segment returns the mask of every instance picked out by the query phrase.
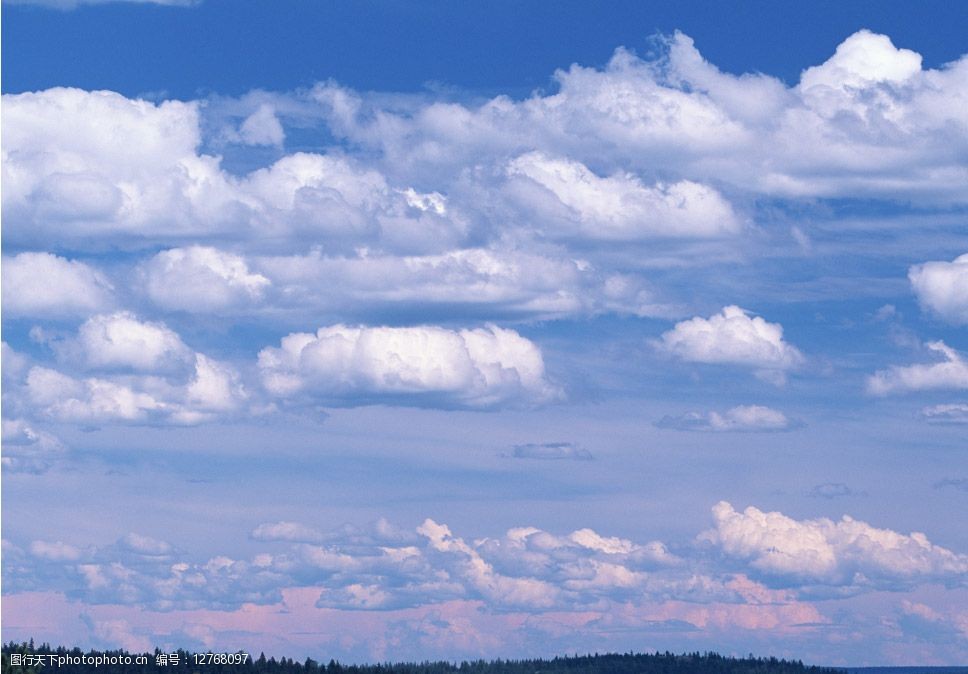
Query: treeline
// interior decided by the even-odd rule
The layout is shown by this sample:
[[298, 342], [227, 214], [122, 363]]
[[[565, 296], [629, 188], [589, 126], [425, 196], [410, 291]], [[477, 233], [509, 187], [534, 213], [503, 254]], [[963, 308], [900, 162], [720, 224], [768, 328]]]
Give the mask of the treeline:
[[[52, 647], [48, 644], [34, 645], [33, 641], [21, 643], [11, 642], [2, 646], [2, 674], [95, 674], [166, 674], [256, 674], [843, 674], [843, 670], [806, 666], [802, 662], [760, 657], [733, 658], [711, 653], [600, 654], [542, 659], [476, 661], [456, 663], [438, 661], [390, 663], [363, 665], [343, 665], [333, 659], [325, 664], [309, 658], [301, 662], [288, 658], [248, 657], [244, 663], [226, 664], [214, 662], [204, 654], [181, 650], [168, 653], [157, 650], [152, 653], [133, 653], [122, 650], [100, 651]], [[228, 659], [242, 660], [242, 656]]]

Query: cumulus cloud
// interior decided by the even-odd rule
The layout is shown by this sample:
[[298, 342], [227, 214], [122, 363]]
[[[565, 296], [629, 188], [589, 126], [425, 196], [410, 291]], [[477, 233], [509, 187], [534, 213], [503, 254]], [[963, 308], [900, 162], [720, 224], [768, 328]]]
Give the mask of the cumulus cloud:
[[238, 185], [241, 192], [255, 210], [259, 221], [266, 230], [280, 236], [300, 238], [305, 236], [327, 239], [331, 247], [347, 250], [369, 245], [402, 252], [435, 252], [459, 245], [465, 238], [467, 225], [459, 214], [447, 208], [445, 198], [437, 193], [419, 193], [411, 187], [392, 187], [382, 172], [342, 157], [299, 152], [282, 158], [269, 167], [252, 172]]
[[192, 362], [192, 353], [177, 334], [161, 323], [140, 320], [131, 312], [118, 312], [111, 314], [102, 314], [91, 317], [80, 326], [76, 337], [55, 343], [55, 349], [62, 360], [74, 363], [83, 363], [88, 369], [107, 370], [132, 370], [142, 372], [155, 372], [178, 369]]
[[968, 324], [968, 254], [957, 257], [953, 262], [933, 261], [911, 267], [908, 277], [922, 307], [951, 323], [959, 325]]
[[751, 406], [738, 406], [721, 413], [715, 411], [705, 412], [691, 412], [677, 416], [666, 416], [657, 423], [657, 427], [689, 431], [734, 432], [763, 432], [791, 430], [797, 426], [797, 422], [789, 419], [781, 412], [765, 406], [749, 405]]
[[834, 55], [822, 65], [809, 68], [802, 73], [799, 88], [807, 93], [816, 88], [822, 88], [848, 92], [883, 83], [901, 84], [920, 73], [922, 60], [920, 55], [910, 50], [896, 48], [887, 36], [873, 33], [868, 30], [861, 30], [851, 36], [838, 46]]
[[749, 312], [736, 306], [727, 306], [719, 313], [707, 318], [697, 317], [677, 323], [673, 329], [664, 333], [655, 343], [660, 350], [688, 362], [733, 364], [754, 367], [769, 378], [781, 377], [785, 371], [794, 369], [804, 363], [804, 358], [798, 349], [783, 340], [783, 329], [781, 325], [768, 322], [758, 316], [750, 316]]
[[236, 371], [230, 366], [213, 361], [202, 354], [195, 354], [194, 371], [186, 383], [178, 383], [157, 376], [134, 377], [92, 377], [76, 378], [49, 368], [34, 365], [27, 374], [24, 387], [27, 400], [35, 413], [45, 418], [72, 423], [154, 423], [195, 424], [214, 420], [220, 416], [239, 410], [248, 396]]
[[[448, 526], [427, 518], [415, 531], [403, 532], [382, 521], [362, 531], [349, 526], [328, 534], [295, 522], [262, 523], [252, 531], [253, 540], [287, 544], [284, 549], [256, 553], [249, 561], [219, 555], [200, 563], [181, 561], [182, 554], [168, 543], [131, 532], [109, 546], [80, 548], [63, 542], [31, 541], [28, 552], [9, 544], [5, 549], [5, 576], [14, 588], [33, 587], [39, 575], [69, 595], [91, 603], [132, 603], [157, 609], [232, 608], [247, 602], [265, 604], [277, 601], [283, 589], [301, 585], [317, 589], [317, 606], [361, 610], [383, 610], [439, 603], [454, 599], [482, 600], [495, 609], [532, 611], [590, 606], [604, 598], [631, 598], [642, 592], [663, 593], [681, 586], [684, 592], [693, 592], [681, 561], [656, 540], [643, 545], [583, 528], [561, 537], [530, 526], [512, 529], [503, 537], [470, 542], [453, 534]], [[706, 591], [733, 601], [739, 599], [734, 590], [710, 580]], [[664, 570], [677, 577], [651, 580], [648, 573]], [[19, 563], [26, 553], [34, 559], [32, 565]]]
[[79, 380], [51, 369], [35, 366], [29, 371], [26, 381], [26, 391], [30, 402], [42, 415], [56, 420], [81, 423], [104, 421], [147, 421], [150, 414], [165, 411], [165, 403], [146, 392], [136, 390], [123, 384], [100, 378], [90, 378]]
[[[287, 591], [308, 589], [317, 607], [357, 610], [390, 610], [470, 599], [496, 612], [597, 611], [609, 607], [680, 601], [696, 608], [699, 626], [709, 621], [700, 614], [718, 604], [735, 607], [795, 605], [797, 592], [812, 593], [821, 585], [842, 595], [876, 589], [898, 591], [922, 583], [962, 584], [968, 558], [932, 544], [921, 533], [903, 535], [844, 517], [841, 521], [795, 519], [750, 508], [740, 514], [724, 502], [715, 507], [716, 529], [701, 535], [725, 556], [710, 556], [700, 547], [682, 549], [686, 556], [672, 553], [661, 541], [639, 542], [585, 528], [561, 535], [530, 526], [514, 527], [498, 537], [467, 540], [432, 518], [410, 531], [398, 530], [383, 520], [367, 528], [345, 527], [327, 533], [296, 522], [269, 522], [255, 527], [251, 539], [271, 546], [246, 559], [217, 555], [205, 561], [191, 561], [170, 543], [133, 533], [105, 546], [79, 546], [60, 541], [35, 540], [22, 547], [4, 542], [5, 581], [8, 592], [51, 588], [91, 604], [124, 603], [164, 610], [200, 608], [226, 610], [246, 604], [273, 604]], [[777, 590], [752, 576], [790, 588]]]
[[239, 129], [239, 135], [244, 142], [251, 145], [263, 145], [282, 146], [285, 138], [284, 130], [271, 105], [263, 104], [244, 120]]
[[433, 326], [402, 328], [380, 327], [351, 327], [338, 325], [319, 329], [316, 334], [294, 333], [282, 339], [280, 347], [267, 347], [259, 353], [259, 366], [264, 386], [272, 395], [288, 398], [306, 394], [334, 401], [401, 400], [418, 405], [422, 400], [473, 407], [486, 407], [505, 404], [546, 402], [559, 397], [560, 391], [546, 379], [542, 354], [537, 346], [514, 331], [493, 326], [470, 330], [455, 331]]
[[736, 234], [741, 226], [729, 203], [716, 191], [706, 186], [689, 181], [647, 187], [634, 174], [620, 173], [601, 178], [579, 162], [548, 156], [538, 151], [518, 156], [508, 164], [507, 173], [512, 179], [523, 178], [547, 191], [549, 199], [536, 195], [524, 185], [516, 185], [517, 198], [541, 212], [545, 236], [553, 237], [581, 236], [600, 240], [627, 241], [652, 237], [706, 237]]
[[565, 152], [572, 161], [610, 167], [604, 174], [613, 176], [619, 168], [679, 175], [704, 184], [713, 180], [758, 193], [790, 197], [874, 196], [884, 198], [937, 198], [965, 202], [966, 170], [959, 158], [965, 147], [964, 76], [968, 61], [963, 58], [938, 70], [922, 70], [919, 55], [895, 47], [887, 37], [862, 30], [847, 38], [828, 62], [806, 70], [797, 86], [789, 88], [775, 78], [750, 74], [736, 76], [722, 72], [703, 58], [689, 37], [678, 32], [665, 41], [665, 54], [650, 62], [620, 48], [602, 70], [575, 65], [554, 75], [559, 89], [518, 102], [500, 96], [477, 106], [433, 102], [400, 112], [328, 82], [312, 92], [333, 130], [353, 142], [378, 149], [396, 172], [417, 172], [443, 166], [454, 169], [494, 155], [519, 154], [522, 147], [554, 156]]
[[2, 297], [4, 314], [8, 316], [28, 316], [55, 317], [84, 315], [109, 308], [113, 303], [113, 285], [101, 272], [79, 261], [66, 259], [46, 252], [26, 252], [10, 257], [4, 257], [2, 263]]
[[511, 456], [515, 458], [550, 460], [590, 460], [594, 458], [589, 451], [572, 443], [560, 442], [553, 443], [527, 444], [515, 445]]
[[54, 435], [23, 419], [13, 419], [3, 418], [2, 423], [2, 432], [3, 454], [1, 460], [4, 471], [17, 472], [42, 473], [48, 470], [67, 450], [64, 444]]
[[160, 252], [142, 266], [145, 289], [152, 301], [164, 308], [196, 313], [216, 311], [260, 301], [271, 281], [260, 274], [251, 272], [244, 258], [215, 248], [202, 246], [192, 246], [184, 248], [175, 248]]
[[[249, 397], [238, 371], [230, 365], [189, 349], [177, 334], [161, 323], [142, 322], [131, 313], [119, 312], [114, 314], [94, 316], [79, 327], [78, 334], [52, 343], [65, 368], [84, 371], [80, 376], [35, 363], [5, 347], [4, 364], [4, 405], [27, 418], [44, 419], [70, 423], [195, 424], [209, 421], [238, 412]], [[34, 431], [37, 442], [46, 441], [43, 434]], [[25, 430], [17, 433], [29, 439], [30, 434]]]
[[536, 578], [511, 577], [495, 572], [493, 566], [484, 560], [478, 552], [460, 538], [453, 536], [448, 527], [427, 519], [416, 531], [427, 538], [432, 549], [458, 559], [457, 568], [459, 574], [469, 585], [489, 599], [503, 605], [538, 608], [548, 608], [556, 603], [559, 589], [549, 583]]
[[[380, 172], [342, 157], [303, 153], [284, 156], [275, 163], [238, 179], [224, 171], [219, 157], [198, 153], [202, 139], [199, 102], [168, 101], [158, 104], [128, 98], [112, 92], [57, 88], [44, 91], [4, 96], [3, 213], [8, 224], [4, 235], [19, 245], [35, 245], [55, 238], [78, 249], [102, 245], [106, 237], [119, 242], [165, 242], [217, 237], [241, 240], [297, 240], [307, 235], [347, 249], [372, 244], [408, 252], [446, 249], [464, 238], [466, 225], [458, 214], [441, 207], [445, 200], [439, 193], [419, 193], [409, 185], [391, 186]], [[277, 119], [269, 108], [260, 108], [242, 126], [242, 136], [254, 144], [281, 142]]]
[[930, 364], [916, 364], [908, 366], [893, 366], [886, 370], [878, 371], [867, 379], [867, 391], [875, 395], [927, 390], [968, 389], [968, 365], [959, 352], [946, 345], [943, 341], [934, 341], [926, 344], [927, 349], [941, 356], [943, 361]]
[[4, 96], [3, 117], [5, 137], [3, 213], [9, 223], [6, 234], [16, 241], [71, 240], [76, 246], [87, 237], [114, 234], [132, 237], [152, 235], [164, 238], [203, 233], [233, 222], [235, 197], [230, 182], [221, 172], [216, 158], [195, 153], [200, 141], [198, 104], [169, 101], [157, 105], [110, 92], [89, 92], [76, 89], [57, 88], [39, 92]]
[[968, 569], [968, 557], [933, 544], [921, 533], [901, 534], [888, 529], [879, 529], [846, 515], [838, 522], [824, 518], [812, 520], [795, 520], [779, 512], [764, 512], [752, 506], [739, 513], [728, 502], [721, 502], [712, 509], [716, 527], [701, 536], [717, 546], [726, 556], [743, 561], [766, 577], [790, 584], [836, 586], [857, 591], [868, 588], [895, 589], [921, 582], [942, 582], [955, 585], [964, 583]]

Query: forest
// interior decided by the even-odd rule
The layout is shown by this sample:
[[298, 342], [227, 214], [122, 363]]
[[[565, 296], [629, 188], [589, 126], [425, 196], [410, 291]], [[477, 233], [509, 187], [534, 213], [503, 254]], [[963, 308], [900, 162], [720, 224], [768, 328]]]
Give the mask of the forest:
[[210, 654], [179, 650], [172, 652], [132, 653], [124, 650], [84, 651], [78, 648], [52, 647], [48, 644], [34, 645], [33, 641], [21, 643], [11, 641], [2, 646], [2, 674], [35, 674], [47, 671], [63, 674], [111, 674], [149, 672], [160, 674], [173, 668], [185, 674], [547, 674], [842, 674], [844, 670], [803, 665], [802, 662], [750, 655], [744, 658], [729, 657], [710, 652], [675, 654], [669, 652], [610, 654], [595, 654], [538, 659], [449, 662], [437, 661], [344, 665], [334, 660], [323, 663], [310, 658], [300, 661], [285, 657], [250, 656], [245, 654]]

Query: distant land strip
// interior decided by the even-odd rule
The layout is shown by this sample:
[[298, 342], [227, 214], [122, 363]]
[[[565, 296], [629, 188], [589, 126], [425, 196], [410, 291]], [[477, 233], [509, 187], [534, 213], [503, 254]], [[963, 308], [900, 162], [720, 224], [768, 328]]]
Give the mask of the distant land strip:
[[[436, 661], [365, 664], [342, 664], [332, 659], [325, 663], [308, 657], [302, 662], [286, 657], [276, 658], [242, 652], [228, 653], [200, 653], [180, 649], [170, 652], [133, 653], [123, 650], [95, 650], [83, 651], [79, 648], [53, 647], [45, 643], [37, 646], [31, 641], [22, 643], [10, 642], [2, 646], [2, 674], [34, 674], [39, 672], [82, 673], [150, 672], [157, 674], [181, 672], [240, 674], [535, 674], [843, 674], [844, 669], [809, 666], [799, 662], [767, 657], [733, 658], [710, 652], [675, 654], [669, 652], [661, 653], [592, 654], [541, 659], [503, 659], [454, 662]], [[859, 674], [901, 674], [900, 668], [851, 669]], [[968, 674], [968, 668], [930, 668], [933, 674]], [[904, 668], [903, 674], [914, 674], [919, 668]]]

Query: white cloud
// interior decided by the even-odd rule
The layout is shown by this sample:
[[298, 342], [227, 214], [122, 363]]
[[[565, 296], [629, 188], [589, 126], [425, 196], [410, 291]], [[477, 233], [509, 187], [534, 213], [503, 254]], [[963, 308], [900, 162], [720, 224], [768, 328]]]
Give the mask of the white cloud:
[[559, 589], [548, 583], [535, 578], [510, 577], [496, 572], [491, 564], [485, 561], [477, 551], [458, 537], [454, 537], [448, 527], [427, 519], [416, 531], [428, 539], [430, 547], [438, 551], [458, 558], [457, 573], [477, 591], [490, 600], [503, 605], [537, 608], [548, 608], [556, 603]]
[[39, 92], [3, 96], [4, 151], [3, 172], [3, 213], [8, 224], [5, 233], [20, 242], [57, 240], [78, 245], [86, 238], [114, 234], [126, 237], [154, 236], [167, 238], [207, 232], [234, 223], [236, 195], [229, 181], [221, 172], [217, 158], [196, 154], [200, 140], [198, 104], [169, 101], [157, 105], [141, 100], [132, 100], [111, 92], [89, 92], [76, 89], [58, 88]]
[[[798, 592], [809, 594], [825, 587], [839, 597], [867, 590], [904, 590], [919, 584], [963, 584], [968, 558], [930, 543], [921, 533], [903, 535], [845, 517], [838, 522], [824, 519], [797, 521], [778, 513], [764, 513], [752, 507], [740, 514], [725, 502], [714, 507], [717, 528], [700, 536], [723, 552], [723, 559], [708, 555], [702, 548], [684, 549], [688, 556], [674, 555], [659, 540], [644, 543], [583, 528], [562, 536], [531, 526], [511, 528], [503, 536], [470, 541], [454, 534], [448, 526], [428, 518], [412, 532], [397, 531], [383, 522], [362, 530], [346, 526], [328, 534], [295, 522], [264, 523], [251, 532], [252, 544], [270, 543], [272, 552], [255, 551], [249, 560], [217, 555], [203, 562], [184, 561], [184, 554], [166, 542], [131, 533], [109, 546], [76, 547], [62, 542], [33, 541], [29, 546], [32, 563], [22, 563], [26, 551], [5, 540], [5, 590], [13, 592], [36, 586], [37, 578], [72, 597], [91, 603], [134, 604], [160, 610], [200, 608], [229, 610], [245, 603], [275, 604], [286, 589], [311, 588], [317, 597], [316, 606], [357, 610], [386, 610], [437, 604], [457, 599], [481, 602], [491, 611], [600, 611], [611, 602], [626, 607], [666, 601], [684, 602], [703, 612], [715, 602], [736, 606], [794, 604]], [[785, 584], [795, 589], [772, 589], [747, 574], [762, 576], [772, 585]]]
[[29, 400], [42, 415], [61, 421], [81, 423], [108, 421], [125, 421], [130, 422], [147, 421], [150, 415], [166, 411], [167, 405], [150, 394], [110, 380], [101, 378], [90, 378], [79, 380], [51, 369], [35, 366], [29, 372], [26, 379], [26, 392]]
[[54, 317], [84, 315], [109, 308], [113, 302], [113, 286], [101, 272], [79, 261], [66, 259], [46, 252], [25, 252], [12, 257], [4, 257], [2, 263], [2, 297], [4, 316], [31, 316]]
[[[45, 366], [33, 365], [26, 359], [4, 383], [4, 402], [24, 415], [70, 423], [199, 424], [238, 412], [249, 397], [235, 368], [200, 353], [193, 353], [176, 334], [161, 324], [142, 323], [128, 313], [94, 316], [79, 328], [78, 336], [53, 344], [67, 366], [79, 366], [94, 371], [95, 376], [76, 377]], [[41, 441], [46, 436], [33, 432]]]
[[202, 245], [162, 251], [144, 264], [142, 269], [146, 293], [155, 303], [164, 308], [198, 313], [222, 310], [259, 301], [270, 284], [270, 280], [258, 273], [251, 273], [244, 257]]
[[765, 406], [751, 405], [734, 407], [722, 413], [714, 411], [706, 412], [691, 412], [678, 416], [666, 416], [657, 423], [658, 427], [690, 431], [733, 432], [764, 432], [789, 430], [796, 427], [797, 423], [789, 419], [781, 412]]
[[156, 376], [106, 376], [75, 378], [55, 370], [39, 366], [32, 367], [27, 374], [24, 384], [24, 393], [34, 413], [46, 418], [69, 423], [146, 423], [191, 425], [212, 421], [240, 410], [248, 396], [236, 371], [230, 366], [213, 360], [201, 354], [195, 354], [194, 372], [184, 384]]
[[24, 419], [14, 419], [2, 418], [2, 439], [3, 449], [2, 462], [3, 470], [13, 472], [44, 473], [49, 467], [68, 450], [58, 438]]
[[703, 184], [726, 184], [755, 193], [797, 197], [873, 196], [883, 198], [939, 199], [964, 203], [968, 197], [968, 173], [961, 158], [966, 147], [968, 116], [964, 107], [966, 57], [937, 70], [923, 70], [918, 54], [894, 47], [886, 36], [860, 31], [846, 39], [827, 63], [806, 70], [798, 86], [788, 88], [776, 78], [751, 74], [736, 76], [722, 72], [702, 58], [690, 38], [678, 32], [666, 41], [666, 57], [647, 62], [620, 48], [602, 70], [577, 66], [556, 73], [558, 91], [517, 102], [501, 96], [475, 107], [440, 103], [416, 103], [402, 112], [332, 84], [319, 85], [313, 93], [334, 131], [351, 141], [380, 151], [391, 170], [403, 175], [452, 170], [527, 150], [565, 156], [586, 166], [604, 166], [606, 176], [631, 169], [651, 175], [672, 175]]
[[410, 256], [378, 255], [363, 251], [352, 257], [325, 256], [317, 249], [307, 254], [257, 258], [256, 262], [261, 272], [271, 279], [274, 288], [273, 305], [275, 309], [303, 312], [310, 307], [328, 312], [366, 316], [392, 307], [425, 311], [443, 307], [466, 315], [488, 317], [503, 315], [550, 318], [611, 312], [644, 316], [668, 316], [672, 310], [660, 300], [640, 275], [610, 273], [608, 269], [600, 270], [586, 260], [562, 255], [539, 254], [511, 249], [468, 248], [451, 250], [441, 254]]
[[893, 366], [886, 370], [878, 371], [867, 379], [867, 391], [875, 395], [884, 395], [903, 392], [928, 390], [959, 389], [968, 389], [968, 364], [958, 351], [948, 346], [941, 340], [925, 344], [929, 350], [944, 358], [941, 362], [929, 364], [916, 364], [908, 366]]
[[147, 536], [132, 532], [127, 534], [119, 540], [118, 545], [125, 550], [138, 554], [152, 557], [165, 556], [169, 555], [172, 551], [172, 546], [167, 542], [163, 541]]
[[768, 322], [758, 316], [751, 317], [748, 312], [736, 306], [727, 306], [719, 313], [707, 318], [697, 317], [677, 323], [673, 329], [665, 333], [654, 343], [661, 350], [688, 362], [734, 364], [755, 367], [771, 379], [771, 373], [781, 377], [784, 371], [796, 368], [805, 361], [800, 351], [783, 340], [783, 329], [781, 325]]
[[257, 110], [244, 120], [239, 130], [240, 137], [246, 143], [252, 145], [269, 145], [281, 147], [285, 139], [285, 134], [272, 106], [268, 104], [261, 104]]
[[375, 245], [381, 248], [406, 252], [437, 251], [458, 245], [465, 235], [465, 226], [458, 215], [440, 207], [443, 201], [442, 195], [420, 194], [411, 188], [395, 190], [379, 171], [360, 165], [345, 158], [300, 152], [285, 156], [269, 167], [252, 172], [238, 186], [252, 205], [263, 227], [276, 236], [326, 238], [330, 246], [350, 250], [361, 245]]
[[933, 261], [911, 267], [908, 277], [922, 307], [953, 324], [962, 325], [968, 324], [968, 254], [960, 256], [951, 262]]
[[59, 356], [65, 362], [82, 363], [89, 369], [106, 370], [132, 370], [140, 372], [174, 371], [191, 365], [192, 353], [177, 334], [161, 323], [141, 321], [129, 311], [92, 316], [79, 327], [77, 337], [54, 344]]
[[322, 541], [324, 537], [321, 532], [305, 525], [293, 522], [281, 521], [280, 522], [259, 524], [250, 534], [253, 539], [261, 541], [280, 541], [313, 543]]
[[237, 410], [248, 396], [238, 372], [231, 366], [208, 357], [200, 353], [196, 353], [194, 375], [185, 388], [184, 395], [184, 409], [179, 410], [172, 418], [182, 423], [196, 423], [211, 420], [219, 413], [229, 413]]
[[953, 423], [957, 424], [964, 423], [968, 424], [968, 403], [951, 403], [947, 404], [942, 404], [926, 407], [921, 410], [921, 416], [929, 422], [942, 423]]
[[879, 529], [847, 516], [836, 522], [825, 518], [810, 520], [795, 520], [779, 512], [763, 512], [752, 506], [738, 513], [728, 502], [721, 502], [712, 509], [717, 527], [701, 536], [715, 544], [728, 556], [748, 563], [763, 574], [801, 584], [833, 585], [856, 589], [871, 588], [897, 589], [917, 582], [937, 582], [962, 583], [968, 573], [968, 558], [931, 543], [924, 534], [916, 532], [906, 535], [887, 529]]
[[737, 233], [742, 227], [730, 203], [734, 195], [844, 196], [965, 201], [968, 170], [964, 166], [968, 120], [963, 101], [968, 58], [936, 70], [922, 70], [917, 54], [894, 47], [886, 37], [862, 30], [846, 40], [828, 62], [805, 71], [797, 88], [763, 75], [730, 76], [703, 59], [688, 36], [677, 34], [665, 40], [665, 55], [649, 62], [621, 49], [602, 70], [577, 66], [557, 73], [558, 91], [517, 102], [501, 96], [476, 106], [414, 99], [387, 107], [387, 96], [365, 97], [329, 83], [308, 93], [251, 96], [239, 134], [246, 142], [279, 145], [285, 136], [276, 111], [298, 108], [303, 115], [321, 116], [349, 148], [340, 155], [292, 154], [239, 179], [222, 170], [219, 157], [202, 154], [202, 102], [151, 103], [111, 93], [62, 88], [4, 96], [3, 214], [7, 241], [36, 246], [52, 237], [76, 247], [92, 247], [92, 241], [138, 239], [177, 245], [192, 237], [228, 237], [258, 245], [321, 239], [344, 252], [358, 247], [426, 254], [502, 240], [518, 241], [523, 233], [537, 231], [553, 237], [623, 241], [661, 237], [702, 237]]
[[835, 54], [822, 65], [809, 68], [802, 73], [799, 88], [809, 93], [815, 86], [844, 91], [861, 89], [882, 83], [900, 84], [921, 73], [921, 55], [906, 49], [897, 49], [887, 36], [873, 33], [866, 29], [853, 34], [837, 47]]
[[[445, 199], [438, 193], [421, 194], [409, 186], [391, 187], [380, 172], [344, 158], [305, 153], [284, 156], [274, 164], [238, 179], [222, 170], [220, 157], [198, 153], [201, 143], [200, 102], [168, 101], [157, 105], [110, 92], [59, 88], [38, 92], [3, 96], [4, 152], [3, 167], [5, 236], [21, 245], [36, 245], [54, 239], [78, 248], [93, 247], [95, 241], [115, 240], [129, 246], [132, 239], [162, 242], [214, 237], [248, 240], [263, 239], [293, 241], [308, 236], [348, 249], [373, 243], [409, 252], [444, 249], [462, 239], [465, 226], [458, 214], [419, 206], [425, 202]], [[257, 143], [281, 141], [281, 127], [269, 107], [260, 108], [243, 124], [242, 137]]]
[[634, 174], [618, 173], [602, 179], [581, 163], [563, 158], [554, 158], [537, 151], [518, 156], [508, 164], [507, 171], [510, 178], [524, 177], [548, 191], [553, 198], [553, 204], [522, 185], [516, 188], [517, 198], [541, 212], [542, 234], [553, 238], [579, 236], [600, 240], [629, 241], [653, 237], [713, 237], [739, 233], [740, 224], [729, 203], [715, 190], [689, 180], [647, 187]]
[[479, 329], [454, 331], [432, 326], [404, 328], [379, 327], [373, 328], [337, 325], [319, 329], [316, 334], [294, 333], [283, 338], [279, 348], [267, 347], [259, 353], [259, 366], [265, 388], [274, 395], [284, 397], [312, 394], [336, 401], [401, 398], [413, 404], [426, 399], [473, 407], [548, 401], [559, 396], [559, 391], [546, 380], [542, 355], [537, 346], [514, 331], [493, 326]]

